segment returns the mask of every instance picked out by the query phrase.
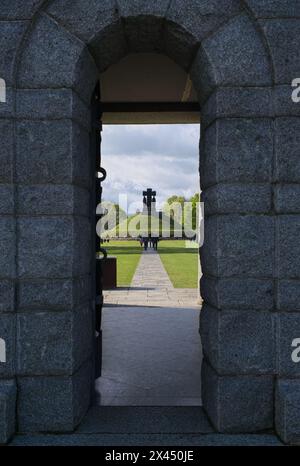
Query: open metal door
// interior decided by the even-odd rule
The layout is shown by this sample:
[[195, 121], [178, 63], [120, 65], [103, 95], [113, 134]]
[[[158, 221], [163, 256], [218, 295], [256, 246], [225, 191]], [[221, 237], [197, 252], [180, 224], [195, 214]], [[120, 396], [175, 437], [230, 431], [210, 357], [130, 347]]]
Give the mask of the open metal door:
[[98, 83], [94, 92], [92, 100], [92, 131], [91, 135], [92, 169], [95, 174], [93, 181], [92, 194], [93, 192], [92, 207], [93, 211], [92, 218], [92, 232], [95, 250], [95, 255], [92, 259], [92, 282], [94, 301], [94, 306], [95, 314], [94, 318], [95, 332], [95, 378], [101, 377], [102, 361], [102, 331], [101, 327], [103, 300], [102, 271], [102, 261], [107, 255], [106, 251], [101, 247], [101, 243], [96, 231], [96, 225], [102, 215], [98, 207], [102, 200], [102, 188], [101, 184], [106, 178], [106, 171], [101, 166], [101, 143], [102, 121], [102, 113], [100, 89], [100, 83]]

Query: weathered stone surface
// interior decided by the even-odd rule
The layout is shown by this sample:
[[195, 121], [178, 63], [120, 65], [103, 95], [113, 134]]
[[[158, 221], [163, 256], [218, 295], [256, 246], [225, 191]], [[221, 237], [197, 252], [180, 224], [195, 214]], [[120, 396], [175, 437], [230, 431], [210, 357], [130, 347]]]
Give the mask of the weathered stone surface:
[[296, 89], [290, 85], [278, 85], [274, 87], [274, 107], [275, 115], [280, 116], [300, 116], [300, 105], [296, 103], [292, 100], [292, 92]]
[[6, 87], [6, 102], [1, 102], [0, 107], [0, 118], [6, 118], [8, 119], [14, 117], [15, 115], [14, 105], [15, 101], [15, 90], [11, 88]]
[[299, 239], [300, 233], [300, 215], [282, 215], [277, 218], [278, 244], [277, 246], [278, 250], [278, 274], [279, 278], [300, 278], [300, 265], [299, 261], [300, 247]]
[[271, 202], [272, 194], [271, 185], [255, 184], [251, 185], [243, 184], [219, 184], [208, 189], [203, 192], [201, 198], [204, 203], [205, 215], [209, 215], [227, 213], [266, 213], [271, 211]]
[[201, 120], [205, 127], [212, 123], [215, 119], [222, 118], [233, 118], [244, 117], [248, 118], [259, 117], [272, 117], [274, 112], [272, 98], [272, 90], [268, 88], [218, 88], [209, 98], [201, 109]]
[[300, 311], [300, 280], [278, 280], [277, 291], [277, 309], [284, 311]]
[[245, 0], [245, 2], [257, 17], [282, 17], [297, 17], [299, 14], [299, 4], [298, 0]]
[[165, 42], [166, 52], [186, 69], [190, 64], [197, 46], [202, 40], [214, 31], [216, 31], [223, 23], [240, 10], [239, 2], [235, 0], [227, 0], [220, 2], [215, 0], [208, 2], [204, 2], [200, 0], [173, 0], [170, 4], [168, 11], [166, 21]]
[[202, 189], [218, 183], [225, 182], [257, 183], [270, 181], [272, 176], [273, 142], [271, 120], [259, 119], [248, 120], [244, 119], [226, 119], [217, 121], [206, 130], [202, 138], [200, 150], [201, 155], [200, 160], [201, 181]]
[[[90, 195], [88, 191], [72, 185], [35, 185], [31, 186], [20, 186], [18, 193], [18, 200], [17, 209], [19, 214], [24, 215], [36, 214], [37, 215], [72, 215], [70, 214], [90, 217]], [[1, 185], [0, 187], [0, 195], [1, 193]]]
[[[208, 96], [208, 89], [223, 85], [230, 86], [258, 86], [271, 85], [271, 73], [267, 53], [263, 41], [259, 36], [254, 26], [246, 15], [235, 16], [235, 17], [227, 23], [215, 34], [209, 37], [203, 41], [192, 68], [191, 75], [194, 83], [199, 83], [196, 87], [200, 92], [203, 100]], [[204, 75], [204, 80], [208, 81], [205, 88], [201, 91], [203, 77], [201, 77], [201, 72], [203, 60], [203, 53], [207, 55], [209, 61], [212, 67], [208, 75]]]
[[[19, 241], [18, 247], [19, 273], [21, 278], [59, 278], [72, 277], [73, 259], [74, 248], [73, 247], [73, 220], [69, 217], [26, 217], [18, 219]], [[75, 247], [80, 249], [79, 243], [77, 243]]]
[[123, 20], [125, 35], [128, 42], [130, 52], [149, 52], [163, 49], [162, 48], [162, 41], [163, 23], [167, 9], [169, 4], [169, 0], [153, 0], [149, 1], [141, 0], [118, 0], [120, 14]]
[[216, 87], [216, 72], [214, 67], [214, 63], [210, 59], [204, 48], [200, 45], [198, 52], [195, 59], [193, 60], [193, 64], [189, 71], [192, 82], [200, 103], [202, 107], [208, 98], [214, 91]]
[[89, 187], [90, 183], [89, 175], [90, 171], [89, 134], [75, 123], [69, 120], [55, 121], [26, 121], [26, 120], [17, 124], [17, 178], [19, 183], [26, 184], [65, 184], [73, 182], [84, 187]]
[[10, 20], [31, 19], [34, 14], [38, 9], [43, 2], [43, 0], [26, 0], [25, 2], [22, 0], [2, 0], [1, 3], [0, 19]]
[[203, 276], [201, 280], [201, 295], [205, 302], [219, 309], [252, 310], [271, 310], [273, 307], [273, 280], [246, 279], [234, 278], [219, 279]]
[[81, 217], [75, 217], [74, 220], [74, 247], [73, 276], [77, 277], [81, 275], [85, 275], [90, 274], [91, 262], [91, 258], [95, 250], [91, 240], [91, 225], [90, 221], [86, 218]]
[[90, 357], [92, 346], [92, 314], [87, 304], [73, 312], [44, 312], [19, 314], [17, 318], [18, 326], [17, 353], [18, 351], [18, 375], [37, 375], [72, 375], [81, 365], [85, 361]]
[[14, 208], [14, 189], [12, 184], [0, 184], [0, 215], [7, 214], [13, 214]]
[[254, 432], [266, 429], [271, 428], [273, 424], [273, 378], [270, 376], [219, 376], [204, 360], [202, 373], [203, 379], [202, 384], [203, 402], [203, 406], [215, 428], [220, 432]]
[[23, 311], [44, 310], [72, 310], [80, 304], [87, 302], [90, 296], [90, 277], [87, 276], [74, 279], [64, 279], [58, 280], [52, 279], [40, 280], [20, 281], [18, 291], [18, 303], [19, 309]]
[[274, 205], [276, 210], [279, 214], [286, 213], [300, 213], [300, 185], [294, 184], [283, 184], [275, 186], [274, 191]]
[[10, 312], [14, 310], [15, 306], [15, 286], [13, 281], [7, 280], [0, 280], [0, 312]]
[[88, 4], [84, 1], [80, 0], [56, 0], [50, 4], [47, 11], [52, 16], [61, 23], [74, 34], [79, 37], [85, 42], [89, 44], [89, 48], [96, 61], [99, 70], [104, 71], [107, 67], [120, 60], [127, 53], [127, 48], [118, 6], [116, 1], [112, 0], [104, 0], [100, 2], [97, 0], [91, 0]]
[[118, 3], [114, 0], [91, 0], [87, 3], [82, 0], [54, 0], [49, 5], [46, 10], [49, 15], [62, 24], [69, 30], [86, 42], [90, 42], [98, 32], [115, 23], [120, 19], [120, 15], [118, 13]]
[[267, 312], [245, 311], [221, 311], [206, 305], [201, 310], [200, 328], [204, 354], [219, 375], [266, 374], [271, 374], [275, 373], [276, 367], [276, 348], [275, 317], [273, 313]]
[[0, 444], [6, 444], [15, 432], [15, 416], [16, 394], [17, 393], [15, 381], [11, 380], [1, 380], [0, 383]]
[[300, 119], [293, 117], [291, 118], [278, 118], [275, 122], [275, 131], [276, 143], [275, 147], [276, 155], [275, 177], [276, 181], [290, 183], [295, 183], [300, 182], [300, 159], [299, 155], [300, 139]]
[[19, 378], [19, 390], [18, 405], [19, 427], [20, 432], [51, 432], [72, 431], [78, 424], [88, 409], [90, 398], [91, 364], [85, 363], [77, 373], [72, 376], [52, 377], [25, 377]]
[[297, 39], [300, 34], [300, 18], [282, 19], [261, 20], [260, 23], [266, 37], [271, 53], [275, 75], [275, 82], [281, 84], [290, 84], [294, 78], [299, 77], [300, 60], [299, 51], [299, 42]]
[[268, 434], [243, 434], [239, 435], [225, 434], [161, 434], [79, 434], [75, 433], [70, 435], [17, 435], [9, 446], [92, 446], [115, 447], [116, 445], [125, 447], [132, 446], [169, 446], [174, 445], [175, 447], [182, 446], [208, 447], [225, 446], [229, 447], [238, 446], [242, 447], [257, 446], [267, 447], [283, 445], [276, 435]]
[[125, 434], [129, 432], [132, 434], [152, 433], [163, 434], [181, 434], [185, 433], [194, 434], [208, 434], [214, 432], [202, 407], [198, 406], [92, 406], [87, 415], [77, 430], [77, 433], [83, 434], [102, 433], [109, 433], [113, 434], [117, 432]]
[[48, 217], [23, 217], [18, 220], [19, 240], [18, 249], [19, 271], [20, 277], [24, 279], [77, 277], [89, 273], [91, 256], [91, 228], [89, 220], [82, 217], [73, 218], [68, 216], [54, 217], [56, 216]]
[[11, 120], [4, 120], [0, 120], [1, 149], [0, 154], [0, 164], [1, 168], [0, 175], [0, 183], [12, 183], [13, 163], [13, 144], [14, 146], [13, 138], [14, 134], [13, 133], [13, 124]]
[[[11, 313], [5, 314], [1, 313], [0, 316], [0, 338], [5, 341], [6, 357], [6, 362], [0, 362], [0, 378], [9, 378], [14, 376], [15, 370], [15, 348], [16, 326], [16, 322], [15, 315]], [[1, 415], [0, 417], [0, 423], [1, 421]]]
[[0, 218], [0, 279], [14, 278], [15, 274], [15, 242], [16, 238], [15, 233], [15, 222], [13, 217], [8, 217], [4, 216]]
[[0, 77], [6, 81], [6, 85], [9, 87], [14, 85], [14, 70], [15, 58], [27, 26], [28, 26], [26, 22], [19, 21], [15, 22], [11, 21], [0, 21], [0, 48], [1, 52], [0, 59]]
[[90, 109], [78, 96], [75, 92], [70, 89], [22, 89], [17, 91], [17, 98], [16, 102], [17, 108], [17, 117], [28, 120], [36, 119], [40, 120], [44, 119], [48, 120], [65, 119], [72, 119], [90, 131], [91, 126]]
[[[279, 365], [278, 369], [278, 373], [280, 377], [287, 378], [300, 377], [300, 362], [293, 361], [292, 356], [293, 352], [298, 349], [292, 345], [295, 339], [300, 338], [300, 313], [294, 313], [290, 312], [288, 313], [280, 313], [278, 316], [278, 336], [279, 340], [278, 349], [279, 354], [278, 357]], [[296, 352], [296, 356], [300, 356], [300, 352]]]
[[275, 423], [277, 433], [286, 444], [296, 445], [300, 445], [300, 379], [288, 380], [282, 380], [278, 379], [276, 387], [276, 400]]
[[204, 273], [217, 277], [226, 277], [235, 276], [257, 278], [273, 278], [274, 236], [274, 220], [269, 216], [250, 216], [228, 215], [221, 215], [207, 218], [204, 225], [205, 229], [204, 244], [201, 250], [201, 256], [202, 266]]
[[32, 33], [29, 37], [25, 46], [19, 70], [19, 84], [21, 88], [31, 89], [40, 88], [44, 89], [53, 88], [75, 88], [82, 97], [89, 103], [94, 88], [98, 77], [98, 72], [94, 62], [87, 48], [83, 43], [58, 25], [55, 21], [45, 15], [41, 15]]

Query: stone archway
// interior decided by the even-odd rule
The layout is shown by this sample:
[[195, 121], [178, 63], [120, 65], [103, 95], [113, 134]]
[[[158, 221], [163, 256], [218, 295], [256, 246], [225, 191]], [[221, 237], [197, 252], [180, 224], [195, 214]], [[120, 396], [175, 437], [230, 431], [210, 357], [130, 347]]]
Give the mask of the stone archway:
[[[85, 1], [52, 0], [43, 3], [28, 24], [9, 85], [17, 97], [16, 104], [5, 130], [8, 141], [11, 134], [15, 141], [12, 159], [14, 207], [9, 218], [1, 219], [2, 230], [15, 238], [16, 246], [9, 244], [4, 260], [8, 287], [13, 285], [17, 297], [10, 313], [5, 315], [8, 363], [0, 374], [18, 385], [17, 417], [20, 431], [71, 431], [80, 421], [89, 406], [92, 372], [92, 311], [90, 279], [91, 258], [89, 201], [91, 185], [89, 152], [90, 98], [99, 73], [130, 51], [155, 51], [167, 54], [188, 72], [199, 95], [202, 122], [201, 173], [206, 208], [205, 243], [201, 253], [203, 271], [202, 292], [205, 302], [200, 325], [205, 357], [203, 373], [204, 408], [216, 429], [222, 432], [254, 432], [274, 427], [274, 406], [277, 430], [287, 442], [291, 439], [284, 419], [300, 397], [290, 392], [293, 385], [299, 394], [299, 382], [285, 380], [300, 374], [289, 362], [289, 334], [299, 315], [273, 312], [293, 310], [295, 292], [291, 279], [299, 276], [296, 268], [286, 263], [284, 257], [297, 232], [298, 220], [277, 216], [286, 212], [286, 190], [273, 183], [291, 181], [283, 162], [274, 169], [277, 139], [284, 136], [284, 120], [275, 120], [274, 96], [283, 98], [279, 88], [274, 87], [278, 70], [273, 63], [272, 49], [256, 17], [260, 15], [253, 1], [248, 1], [253, 12], [243, 2], [228, 0], [222, 2], [180, 1], [90, 1], [88, 7]], [[288, 238], [282, 247], [278, 247], [284, 233]], [[273, 405], [275, 384], [277, 388], [277, 403]], [[290, 290], [285, 300], [283, 286]], [[275, 134], [274, 127], [279, 128], [280, 136]]]

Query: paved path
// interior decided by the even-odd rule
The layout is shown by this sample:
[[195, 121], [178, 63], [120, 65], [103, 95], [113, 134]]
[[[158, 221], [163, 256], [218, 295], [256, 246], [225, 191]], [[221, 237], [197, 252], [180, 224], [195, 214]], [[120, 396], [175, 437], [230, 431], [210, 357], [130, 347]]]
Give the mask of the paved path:
[[197, 289], [175, 289], [172, 284], [157, 252], [152, 250], [148, 250], [143, 252], [130, 287], [122, 287], [115, 290], [104, 291], [104, 300], [107, 305], [139, 306], [168, 307], [180, 307], [199, 308], [199, 293]]
[[96, 383], [99, 406], [199, 406], [201, 402], [201, 363], [202, 357], [199, 333], [199, 313], [200, 307], [197, 303], [198, 290], [174, 289], [157, 252], [150, 250], [143, 253], [135, 274], [131, 287], [105, 292], [105, 306], [103, 310], [103, 369], [102, 376]]

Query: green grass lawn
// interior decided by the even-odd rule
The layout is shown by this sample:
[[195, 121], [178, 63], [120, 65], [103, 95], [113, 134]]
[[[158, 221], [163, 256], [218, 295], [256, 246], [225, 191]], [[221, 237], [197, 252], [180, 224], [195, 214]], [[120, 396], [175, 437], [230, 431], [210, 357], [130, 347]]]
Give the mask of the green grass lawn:
[[175, 288], [198, 288], [198, 267], [199, 257], [197, 248], [185, 248], [186, 242], [183, 240], [163, 240], [159, 242], [158, 251], [165, 268]]
[[136, 269], [139, 262], [142, 249], [138, 241], [125, 241], [110, 241], [108, 244], [104, 243], [104, 247], [107, 251], [109, 256], [113, 256], [117, 257], [117, 286], [128, 286], [130, 285]]

